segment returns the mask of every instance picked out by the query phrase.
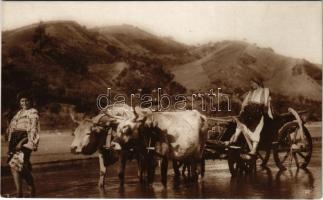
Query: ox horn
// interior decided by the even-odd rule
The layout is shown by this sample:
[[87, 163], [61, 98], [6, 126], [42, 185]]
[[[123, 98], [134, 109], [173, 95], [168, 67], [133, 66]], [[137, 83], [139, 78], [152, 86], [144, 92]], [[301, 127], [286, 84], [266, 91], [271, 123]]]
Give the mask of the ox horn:
[[72, 120], [74, 122], [78, 124], [82, 123], [81, 122], [75, 118], [75, 112], [70, 109], [69, 113]]
[[133, 105], [133, 109], [135, 117], [134, 119], [136, 119], [134, 120], [138, 119], [139, 116], [137, 112], [136, 111], [135, 107]]

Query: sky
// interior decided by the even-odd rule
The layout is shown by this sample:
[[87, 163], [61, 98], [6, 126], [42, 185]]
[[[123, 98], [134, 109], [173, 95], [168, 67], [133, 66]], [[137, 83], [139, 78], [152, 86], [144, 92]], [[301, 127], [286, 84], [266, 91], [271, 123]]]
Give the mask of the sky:
[[99, 26], [130, 24], [136, 26], [159, 36], [164, 36], [171, 37], [180, 42], [193, 45], [206, 43], [211, 41], [215, 42], [221, 40], [244, 40], [251, 43], [255, 43], [261, 47], [271, 47], [277, 53], [297, 58], [303, 58], [316, 63], [322, 63], [322, 9], [320, 1], [311, 1], [313, 2], [302, 1], [295, 2], [291, 1], [281, 2], [276, 1], [218, 2], [214, 1], [186, 2], [90, 2], [83, 1], [79, 2], [10, 2], [2, 2], [2, 30], [9, 30], [41, 21], [56, 20], [73, 20], [89, 28]]

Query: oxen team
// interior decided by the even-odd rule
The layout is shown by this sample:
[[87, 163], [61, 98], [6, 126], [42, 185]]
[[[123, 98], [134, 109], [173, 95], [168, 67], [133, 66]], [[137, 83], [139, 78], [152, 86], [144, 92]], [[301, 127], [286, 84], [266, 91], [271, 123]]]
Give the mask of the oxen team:
[[160, 163], [161, 175], [161, 180], [164, 187], [167, 183], [168, 160], [172, 160], [175, 178], [180, 178], [179, 166], [183, 164], [188, 170], [189, 178], [194, 181], [197, 181], [199, 175], [204, 176], [204, 162], [203, 155], [206, 139], [207, 124], [206, 117], [195, 110], [172, 112], [153, 112], [147, 109], [142, 109], [138, 107], [133, 108], [121, 103], [121, 105], [115, 105], [90, 119], [84, 119], [78, 122], [72, 115], [72, 119], [79, 124], [74, 133], [75, 137], [71, 146], [72, 153], [92, 154], [98, 151], [99, 155], [100, 170], [99, 187], [104, 187], [104, 180], [107, 175], [106, 167], [120, 161], [119, 173], [120, 185], [124, 184], [125, 169], [127, 160], [137, 159], [138, 163], [138, 175], [141, 182], [150, 183], [154, 182], [155, 170], [159, 162]]

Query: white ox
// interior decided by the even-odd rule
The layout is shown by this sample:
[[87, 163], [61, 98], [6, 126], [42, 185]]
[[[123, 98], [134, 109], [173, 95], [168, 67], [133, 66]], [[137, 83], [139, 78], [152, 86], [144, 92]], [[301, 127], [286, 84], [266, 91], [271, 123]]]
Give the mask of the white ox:
[[[146, 137], [151, 137], [149, 144], [149, 148], [155, 149], [156, 154], [162, 157], [161, 172], [163, 186], [167, 184], [167, 177], [168, 159], [172, 159], [173, 161], [190, 162], [192, 168], [192, 172], [194, 180], [197, 180], [198, 176], [197, 171], [197, 163], [204, 162], [202, 158], [206, 140], [206, 132], [207, 128], [206, 117], [195, 110], [174, 112], [153, 112], [144, 109], [136, 108], [134, 111], [135, 118], [120, 122], [120, 123], [117, 129], [117, 136], [121, 141], [126, 142], [130, 139], [136, 138], [143, 134]], [[178, 162], [174, 162], [175, 177], [180, 175], [176, 164]]]

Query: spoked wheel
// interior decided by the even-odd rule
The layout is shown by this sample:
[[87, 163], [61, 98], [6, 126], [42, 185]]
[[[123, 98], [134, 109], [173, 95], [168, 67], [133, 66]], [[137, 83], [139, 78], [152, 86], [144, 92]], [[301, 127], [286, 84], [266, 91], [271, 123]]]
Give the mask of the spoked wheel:
[[288, 167], [291, 167], [294, 162], [298, 168], [306, 168], [310, 161], [312, 153], [312, 139], [308, 130], [305, 126], [302, 127], [304, 135], [302, 137], [301, 129], [297, 122], [290, 122], [289, 124], [285, 125], [279, 133], [279, 137], [277, 142], [274, 146], [274, 156], [275, 162], [277, 166], [280, 170], [284, 170]]

